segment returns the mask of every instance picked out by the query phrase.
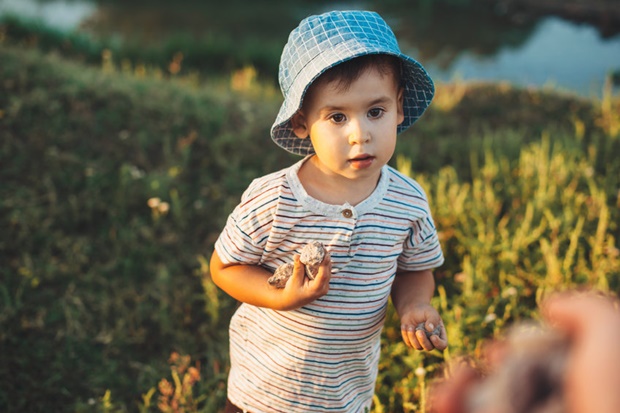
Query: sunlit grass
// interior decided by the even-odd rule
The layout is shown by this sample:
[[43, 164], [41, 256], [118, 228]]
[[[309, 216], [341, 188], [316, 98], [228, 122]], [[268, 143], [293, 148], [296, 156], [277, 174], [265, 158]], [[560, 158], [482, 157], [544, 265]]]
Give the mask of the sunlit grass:
[[447, 258], [447, 264], [439, 271], [439, 292], [434, 304], [441, 309], [450, 342], [449, 352], [427, 356], [407, 350], [398, 342], [399, 324], [392, 312], [386, 327], [379, 383], [390, 379], [391, 386], [377, 386], [376, 411], [424, 411], [424, 391], [435, 378], [442, 376], [454, 357], [476, 354], [486, 340], [502, 334], [514, 321], [538, 317], [536, 304], [551, 292], [577, 288], [590, 288], [605, 292], [616, 292], [620, 286], [620, 252], [616, 238], [620, 213], [613, 205], [617, 204], [616, 194], [606, 194], [603, 189], [605, 177], [593, 175], [594, 165], [569, 137], [546, 135], [538, 142], [525, 146], [516, 162], [487, 150], [484, 159], [474, 163], [471, 180], [463, 180], [452, 166], [446, 166], [435, 175], [413, 174], [411, 163], [404, 157], [398, 158], [398, 166], [404, 173], [415, 176], [427, 191]]

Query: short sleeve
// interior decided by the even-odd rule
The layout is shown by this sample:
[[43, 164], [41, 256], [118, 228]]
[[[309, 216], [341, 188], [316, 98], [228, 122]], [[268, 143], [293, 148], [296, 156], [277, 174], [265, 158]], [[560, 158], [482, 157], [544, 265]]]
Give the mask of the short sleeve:
[[235, 263], [253, 265], [261, 264], [265, 245], [273, 219], [273, 212], [276, 206], [278, 197], [277, 191], [263, 187], [259, 181], [254, 181], [242, 196], [241, 201], [229, 216], [226, 224], [215, 244], [215, 249], [221, 261], [226, 264], [231, 264]]
[[244, 225], [247, 221], [244, 222], [239, 215], [239, 211], [235, 209], [228, 218], [226, 225], [220, 235], [215, 244], [215, 249], [221, 261], [226, 264], [230, 264], [234, 263], [255, 265], [259, 263], [262, 255], [262, 248], [256, 244], [250, 234], [253, 229]]
[[443, 264], [444, 258], [437, 232], [434, 223], [430, 214], [429, 214], [413, 222], [412, 226], [410, 227], [409, 234], [403, 245], [403, 251], [399, 257], [398, 262], [398, 266], [399, 270], [410, 271], [416, 271], [436, 268]]

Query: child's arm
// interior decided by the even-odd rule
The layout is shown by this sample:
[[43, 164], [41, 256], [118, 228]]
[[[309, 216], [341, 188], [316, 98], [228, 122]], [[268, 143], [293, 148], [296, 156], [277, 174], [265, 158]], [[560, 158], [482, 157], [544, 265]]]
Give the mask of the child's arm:
[[[393, 283], [391, 297], [396, 310], [401, 320], [401, 333], [406, 344], [419, 350], [431, 350], [435, 348], [442, 350], [447, 347], [447, 335], [441, 319], [436, 309], [429, 305], [435, 289], [434, 277], [431, 270], [423, 270], [421, 271], [406, 271], [398, 272]], [[432, 331], [436, 326], [440, 326], [440, 335], [432, 335], [429, 340], [423, 330], [415, 330], [419, 323], [424, 323], [427, 331]]]
[[280, 289], [271, 286], [266, 280], [273, 274], [260, 266], [236, 264], [224, 264], [214, 250], [210, 263], [210, 272], [214, 283], [228, 294], [237, 300], [253, 305], [278, 310], [290, 310], [298, 308], [311, 302], [324, 295], [328, 292], [331, 275], [331, 260], [328, 253], [320, 266], [318, 273], [313, 281], [305, 276], [305, 267], [299, 260], [299, 255], [295, 255], [293, 275], [289, 279], [284, 288]]

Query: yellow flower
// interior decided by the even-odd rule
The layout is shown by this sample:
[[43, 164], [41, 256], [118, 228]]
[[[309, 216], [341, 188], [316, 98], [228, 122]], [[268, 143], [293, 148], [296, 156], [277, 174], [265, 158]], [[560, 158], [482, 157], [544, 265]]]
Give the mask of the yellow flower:
[[188, 370], [187, 374], [190, 376], [193, 382], [198, 382], [196, 381], [200, 380], [200, 375], [199, 370], [195, 367], [190, 367]]
[[171, 383], [166, 379], [162, 379], [159, 383], [158, 386], [160, 393], [165, 396], [170, 396], [174, 393], [174, 389]]
[[160, 198], [154, 197], [155, 198], [151, 198], [147, 201], [147, 205], [152, 209], [158, 208], [161, 202]]
[[169, 203], [165, 202], [161, 202], [158, 206], [157, 208], [159, 212], [163, 215], [164, 215], [169, 211], [170, 207]]

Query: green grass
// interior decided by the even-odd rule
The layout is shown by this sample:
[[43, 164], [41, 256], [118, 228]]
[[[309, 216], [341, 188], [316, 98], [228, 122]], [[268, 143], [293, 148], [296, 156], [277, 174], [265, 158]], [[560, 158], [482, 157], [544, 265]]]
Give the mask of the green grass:
[[[201, 378], [192, 388], [195, 411], [214, 412], [223, 404], [227, 363], [227, 324], [236, 304], [210, 282], [207, 262], [219, 230], [251, 179], [291, 163], [294, 159], [269, 141], [269, 128], [281, 101], [271, 88], [254, 83], [234, 92], [225, 77], [199, 86], [181, 79], [163, 80], [114, 67], [93, 68], [50, 54], [0, 44], [0, 278], [0, 410], [10, 412], [157, 411], [161, 381], [184, 377], [186, 370], [167, 364], [172, 351], [191, 356], [191, 364], [199, 363]], [[450, 352], [425, 354], [408, 351], [400, 341], [393, 312], [388, 316], [375, 411], [410, 412], [424, 403], [423, 388], [460, 354], [475, 351], [484, 339], [493, 336], [515, 320], [536, 315], [535, 303], [550, 290], [580, 286], [616, 291], [620, 288], [618, 245], [620, 162], [613, 156], [620, 151], [618, 98], [593, 101], [551, 91], [515, 89], [504, 85], [439, 85], [436, 102], [418, 123], [400, 138], [394, 165], [418, 178], [428, 191], [448, 261], [437, 273], [439, 288], [435, 302], [442, 310], [451, 340]], [[167, 204], [169, 209], [155, 207], [154, 197]], [[424, 376], [414, 374], [419, 365], [424, 366]]]
[[[170, 74], [168, 70], [169, 65], [180, 52], [183, 57], [179, 74], [186, 74], [198, 71], [204, 74], [215, 75], [229, 72], [251, 64], [260, 70], [260, 75], [276, 83], [273, 73], [277, 73], [277, 67], [281, 51], [281, 44], [286, 38], [285, 33], [275, 38], [266, 38], [252, 37], [241, 40], [223, 30], [216, 33], [205, 28], [203, 23], [201, 34], [195, 34], [178, 27], [176, 34], [169, 34], [163, 38], [145, 42], [135, 38], [128, 34], [128, 38], [121, 41], [115, 36], [103, 33], [99, 36], [78, 31], [66, 31], [53, 28], [39, 22], [10, 15], [0, 17], [0, 37], [5, 37], [5, 42], [22, 47], [34, 47], [46, 52], [57, 52], [68, 58], [93, 66], [100, 65], [103, 52], [109, 52], [120, 61], [130, 62], [134, 65], [143, 65], [164, 68], [165, 73]], [[130, 7], [124, 11], [110, 17], [113, 19], [124, 19], [127, 15], [144, 12], [139, 7], [135, 10]], [[135, 24], [130, 21], [127, 26]], [[170, 11], [174, 16], [174, 9]]]
[[[254, 104], [249, 112], [239, 97], [188, 91], [174, 85], [107, 75], [31, 51], [23, 53], [12, 49], [0, 49], [2, 65], [0, 100], [2, 138], [0, 156], [2, 186], [0, 190], [2, 281], [0, 288], [0, 335], [4, 356], [0, 362], [0, 405], [15, 411], [69, 411], [74, 403], [102, 396], [108, 388], [116, 399], [130, 407], [141, 389], [148, 389], [167, 369], [166, 358], [174, 348], [201, 358], [205, 369], [225, 358], [226, 318], [234, 304], [224, 299], [217, 313], [204, 312], [209, 303], [202, 289], [199, 256], [208, 257], [217, 233], [242, 190], [253, 177], [283, 163], [285, 156], [277, 151], [257, 157], [265, 145], [254, 136], [267, 136], [266, 124], [253, 124], [252, 117], [268, 118], [274, 106]], [[170, 212], [157, 218], [146, 201], [157, 196], [170, 204]]]

